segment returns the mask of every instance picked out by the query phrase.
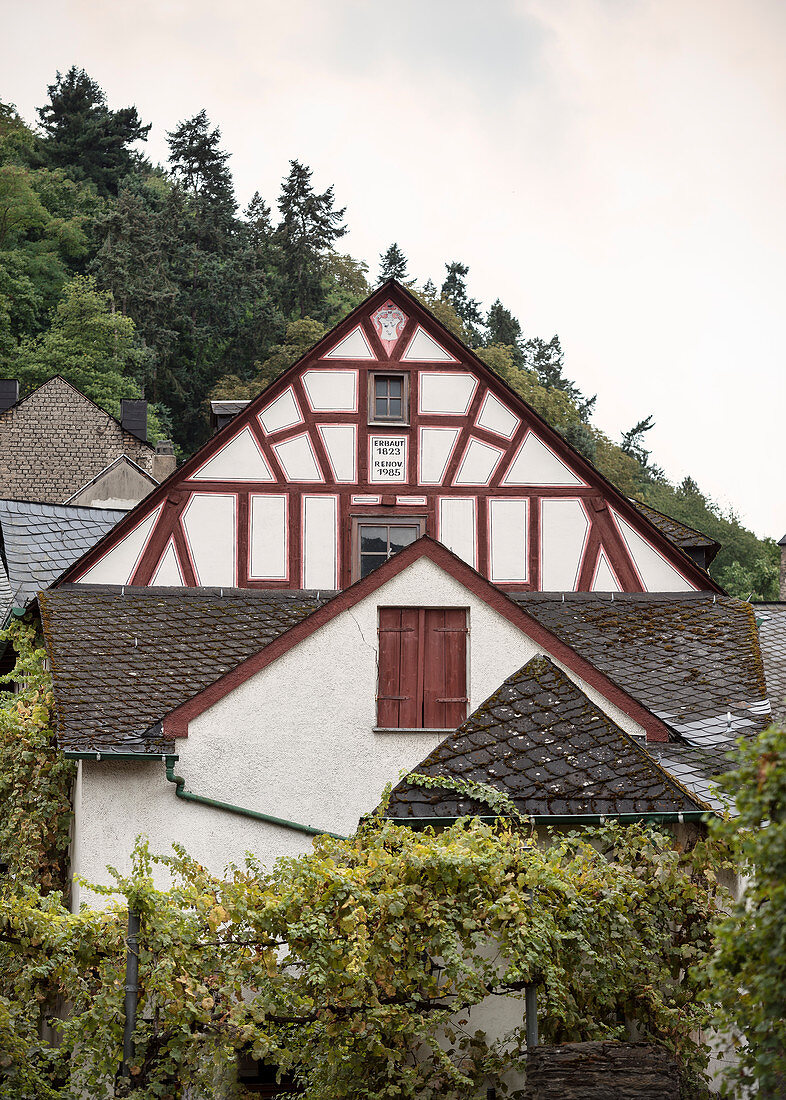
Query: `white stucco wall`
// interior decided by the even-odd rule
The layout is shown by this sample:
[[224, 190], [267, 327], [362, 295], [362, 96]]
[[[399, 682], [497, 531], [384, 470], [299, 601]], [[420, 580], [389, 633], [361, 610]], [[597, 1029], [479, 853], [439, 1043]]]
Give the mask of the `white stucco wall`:
[[[377, 627], [379, 606], [467, 607], [469, 624], [468, 669], [470, 712], [486, 699], [505, 679], [541, 651], [528, 636], [432, 562], [423, 557], [351, 609], [345, 611], [193, 720], [187, 737], [172, 745], [180, 757], [176, 770], [195, 793], [342, 834], [352, 833], [360, 817], [377, 806], [385, 786], [413, 768], [440, 742], [441, 733], [376, 733]], [[310, 848], [309, 836], [176, 799], [174, 786], [166, 781], [163, 762], [83, 762], [77, 815], [74, 871], [93, 881], [107, 883], [106, 863], [127, 870], [135, 836], [145, 833], [154, 851], [168, 851], [175, 840], [185, 845], [190, 854], [216, 872], [231, 862], [240, 862], [249, 850], [269, 865], [278, 855], [291, 855]], [[644, 731], [574, 675], [573, 680], [628, 732], [643, 737]]]

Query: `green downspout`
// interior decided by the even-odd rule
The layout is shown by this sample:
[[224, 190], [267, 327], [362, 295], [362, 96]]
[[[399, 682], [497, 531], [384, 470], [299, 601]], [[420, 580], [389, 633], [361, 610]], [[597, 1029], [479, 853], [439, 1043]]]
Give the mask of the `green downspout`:
[[293, 830], [312, 836], [326, 835], [341, 840], [348, 839], [343, 835], [299, 823], [196, 794], [185, 789], [185, 778], [175, 775], [174, 770], [175, 763], [178, 758], [174, 756], [165, 756], [167, 780], [176, 785], [175, 794], [179, 798], [235, 814]]

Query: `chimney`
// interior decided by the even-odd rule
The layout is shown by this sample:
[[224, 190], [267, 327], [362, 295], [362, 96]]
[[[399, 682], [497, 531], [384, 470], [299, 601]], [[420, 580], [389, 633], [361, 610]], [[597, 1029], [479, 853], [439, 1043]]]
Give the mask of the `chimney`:
[[166, 479], [176, 468], [176, 459], [172, 442], [168, 440], [159, 440], [155, 446], [155, 453], [153, 458], [152, 475], [159, 483]]
[[121, 424], [123, 428], [142, 441], [147, 443], [147, 400], [121, 399]]
[[19, 384], [18, 380], [4, 379], [0, 379], [0, 413], [4, 412], [18, 401], [19, 391]]
[[778, 543], [781, 549], [780, 574], [780, 601], [786, 601], [786, 534]]

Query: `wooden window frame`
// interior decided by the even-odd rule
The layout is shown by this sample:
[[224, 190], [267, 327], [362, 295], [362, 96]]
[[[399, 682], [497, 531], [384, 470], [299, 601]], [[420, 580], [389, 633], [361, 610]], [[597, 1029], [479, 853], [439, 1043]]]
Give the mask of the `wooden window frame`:
[[[410, 383], [409, 372], [401, 371], [382, 370], [369, 372], [368, 397], [368, 424], [376, 426], [410, 426]], [[375, 392], [375, 382], [377, 378], [394, 378], [402, 380], [402, 414], [400, 418], [380, 418], [376, 415]]]
[[360, 526], [417, 526], [419, 530], [418, 539], [426, 533], [426, 515], [404, 516], [374, 515], [352, 516], [351, 541], [351, 582], [353, 583], [361, 577], [360, 558]]
[[[467, 718], [469, 711], [469, 607], [388, 607], [380, 606], [378, 610], [378, 671], [376, 697], [377, 731], [449, 731], [458, 728]], [[447, 640], [447, 635], [464, 635], [453, 644]], [[404, 710], [414, 724], [403, 724]], [[398, 724], [384, 720], [394, 716], [398, 718]], [[410, 636], [405, 645], [404, 634]]]

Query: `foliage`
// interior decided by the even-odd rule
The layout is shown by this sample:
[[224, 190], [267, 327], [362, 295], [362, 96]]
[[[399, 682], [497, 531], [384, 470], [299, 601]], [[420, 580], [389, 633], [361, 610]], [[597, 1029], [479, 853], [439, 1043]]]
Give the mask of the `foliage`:
[[49, 102], [38, 110], [39, 120], [47, 140], [40, 145], [47, 166], [68, 168], [76, 177], [92, 182], [100, 194], [116, 194], [122, 179], [140, 165], [140, 158], [129, 147], [137, 142], [146, 140], [151, 126], [141, 123], [135, 106], [110, 111], [101, 87], [83, 70], [73, 66], [64, 76], [58, 72], [54, 83], [48, 86]]
[[17, 882], [35, 885], [44, 893], [64, 887], [71, 818], [70, 793], [75, 767], [55, 750], [52, 723], [53, 700], [50, 675], [44, 668], [45, 649], [34, 625], [28, 620], [14, 619], [2, 636], [6, 645], [12, 645], [17, 654], [15, 669], [2, 682], [18, 684], [18, 690], [0, 692], [0, 804], [4, 808], [0, 818], [0, 859], [8, 865], [8, 873]]
[[736, 769], [719, 779], [719, 787], [735, 802], [738, 816], [712, 822], [712, 834], [730, 847], [738, 864], [750, 873], [743, 897], [733, 906], [717, 930], [717, 948], [708, 968], [714, 998], [722, 1004], [715, 1025], [740, 1037], [739, 1064], [729, 1067], [726, 1090], [736, 1096], [739, 1086], [755, 1086], [756, 1095], [766, 1098], [783, 1096], [786, 1085], [786, 731], [772, 727], [751, 741], [740, 740]]
[[[541, 1027], [546, 1041], [626, 1037], [629, 1024], [670, 1046], [688, 1069], [701, 1069], [704, 1059], [689, 1033], [706, 1022], [707, 1010], [696, 1000], [705, 980], [699, 966], [687, 977], [685, 967], [706, 955], [713, 905], [722, 896], [711, 867], [721, 853], [702, 843], [684, 852], [668, 834], [640, 826], [562, 836], [545, 849], [521, 821], [503, 819], [492, 827], [468, 818], [441, 833], [418, 832], [374, 816], [346, 841], [318, 837], [311, 853], [263, 869], [253, 859], [219, 879], [178, 849], [173, 857], [152, 857], [140, 842], [129, 877], [114, 873], [117, 904], [103, 914], [88, 910], [74, 916], [29, 889], [6, 889], [0, 898], [0, 952], [7, 981], [0, 1002], [0, 1064], [16, 1097], [71, 1097], [76, 1089], [99, 1096], [112, 1081], [121, 1055], [125, 906], [141, 911], [140, 1000], [132, 1068], [133, 1096], [219, 1095], [232, 1078], [239, 1051], [248, 1051], [294, 1075], [308, 1100], [401, 1098], [467, 1100], [484, 1084], [505, 1094], [500, 1075], [522, 1060], [524, 985], [539, 982]], [[492, 993], [517, 999], [521, 1025], [493, 1042], [473, 1026], [471, 1009]], [[58, 1048], [47, 1048], [39, 1038], [41, 1012], [61, 1038]], [[65, 1022], [51, 1013], [55, 996], [66, 997], [71, 1010]], [[169, 890], [155, 889], [153, 871], [172, 875]]]
[[389, 279], [393, 278], [403, 283], [407, 280], [407, 258], [396, 242], [393, 242], [379, 258], [380, 270], [377, 284], [381, 284]]
[[305, 354], [325, 333], [325, 326], [308, 316], [291, 322], [287, 325], [284, 343], [273, 347], [268, 358], [262, 364], [256, 364], [257, 373], [249, 390], [250, 396], [260, 392], [285, 370]]
[[466, 284], [466, 277], [469, 271], [469, 266], [457, 261], [445, 265], [446, 269], [446, 276], [441, 287], [441, 298], [449, 303], [463, 323], [467, 336], [466, 342], [472, 347], [476, 347], [480, 342], [480, 329], [482, 325], [481, 303], [469, 297]]

